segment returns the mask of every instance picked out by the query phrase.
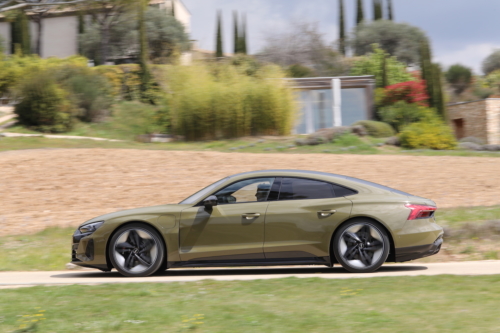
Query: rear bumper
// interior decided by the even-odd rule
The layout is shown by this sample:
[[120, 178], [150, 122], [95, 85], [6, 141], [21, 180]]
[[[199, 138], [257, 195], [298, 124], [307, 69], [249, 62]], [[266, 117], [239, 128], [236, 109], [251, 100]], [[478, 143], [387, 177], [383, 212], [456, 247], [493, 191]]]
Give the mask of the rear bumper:
[[417, 259], [429, 256], [436, 254], [440, 251], [443, 241], [442, 235], [435, 241], [435, 242], [431, 244], [418, 246], [399, 248], [395, 249], [395, 262], [403, 262]]

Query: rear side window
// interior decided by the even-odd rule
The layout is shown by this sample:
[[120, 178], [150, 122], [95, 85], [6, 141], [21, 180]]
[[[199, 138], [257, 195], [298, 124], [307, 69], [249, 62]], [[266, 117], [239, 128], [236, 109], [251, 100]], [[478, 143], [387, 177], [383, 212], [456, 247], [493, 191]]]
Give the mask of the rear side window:
[[288, 200], [311, 199], [317, 199], [334, 198], [335, 196], [332, 184], [320, 181], [307, 179], [297, 178], [283, 178], [282, 181], [279, 197], [279, 200]]
[[336, 197], [347, 196], [357, 194], [358, 192], [354, 190], [341, 186], [334, 184], [333, 185], [333, 186]]

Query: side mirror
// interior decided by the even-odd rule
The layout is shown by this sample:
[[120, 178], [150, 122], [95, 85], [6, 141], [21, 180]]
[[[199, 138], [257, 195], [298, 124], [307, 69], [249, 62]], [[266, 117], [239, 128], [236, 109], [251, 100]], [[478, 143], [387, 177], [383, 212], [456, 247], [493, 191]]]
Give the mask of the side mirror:
[[205, 198], [204, 203], [205, 209], [209, 210], [213, 209], [213, 206], [217, 206], [218, 205], [218, 201], [216, 196], [212, 195], [213, 196], [209, 196], [206, 200]]

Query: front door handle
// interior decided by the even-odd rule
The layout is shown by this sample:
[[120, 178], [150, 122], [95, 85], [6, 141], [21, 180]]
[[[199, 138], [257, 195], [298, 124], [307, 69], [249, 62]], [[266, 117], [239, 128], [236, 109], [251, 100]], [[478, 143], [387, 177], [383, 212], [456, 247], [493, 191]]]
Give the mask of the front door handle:
[[262, 214], [258, 213], [245, 213], [241, 215], [248, 220], [254, 219], [260, 216]]
[[318, 211], [318, 215], [321, 217], [328, 217], [336, 213], [336, 210], [332, 210], [334, 209], [330, 210], [324, 210]]

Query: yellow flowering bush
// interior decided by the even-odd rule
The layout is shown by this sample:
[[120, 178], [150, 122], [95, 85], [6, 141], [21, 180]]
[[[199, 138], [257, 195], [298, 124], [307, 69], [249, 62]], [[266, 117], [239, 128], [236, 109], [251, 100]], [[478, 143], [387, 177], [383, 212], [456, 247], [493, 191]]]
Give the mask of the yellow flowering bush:
[[400, 134], [401, 147], [413, 149], [425, 149], [448, 150], [455, 149], [457, 145], [457, 142], [451, 128], [435, 114], [429, 113], [423, 120], [411, 124], [403, 128]]

